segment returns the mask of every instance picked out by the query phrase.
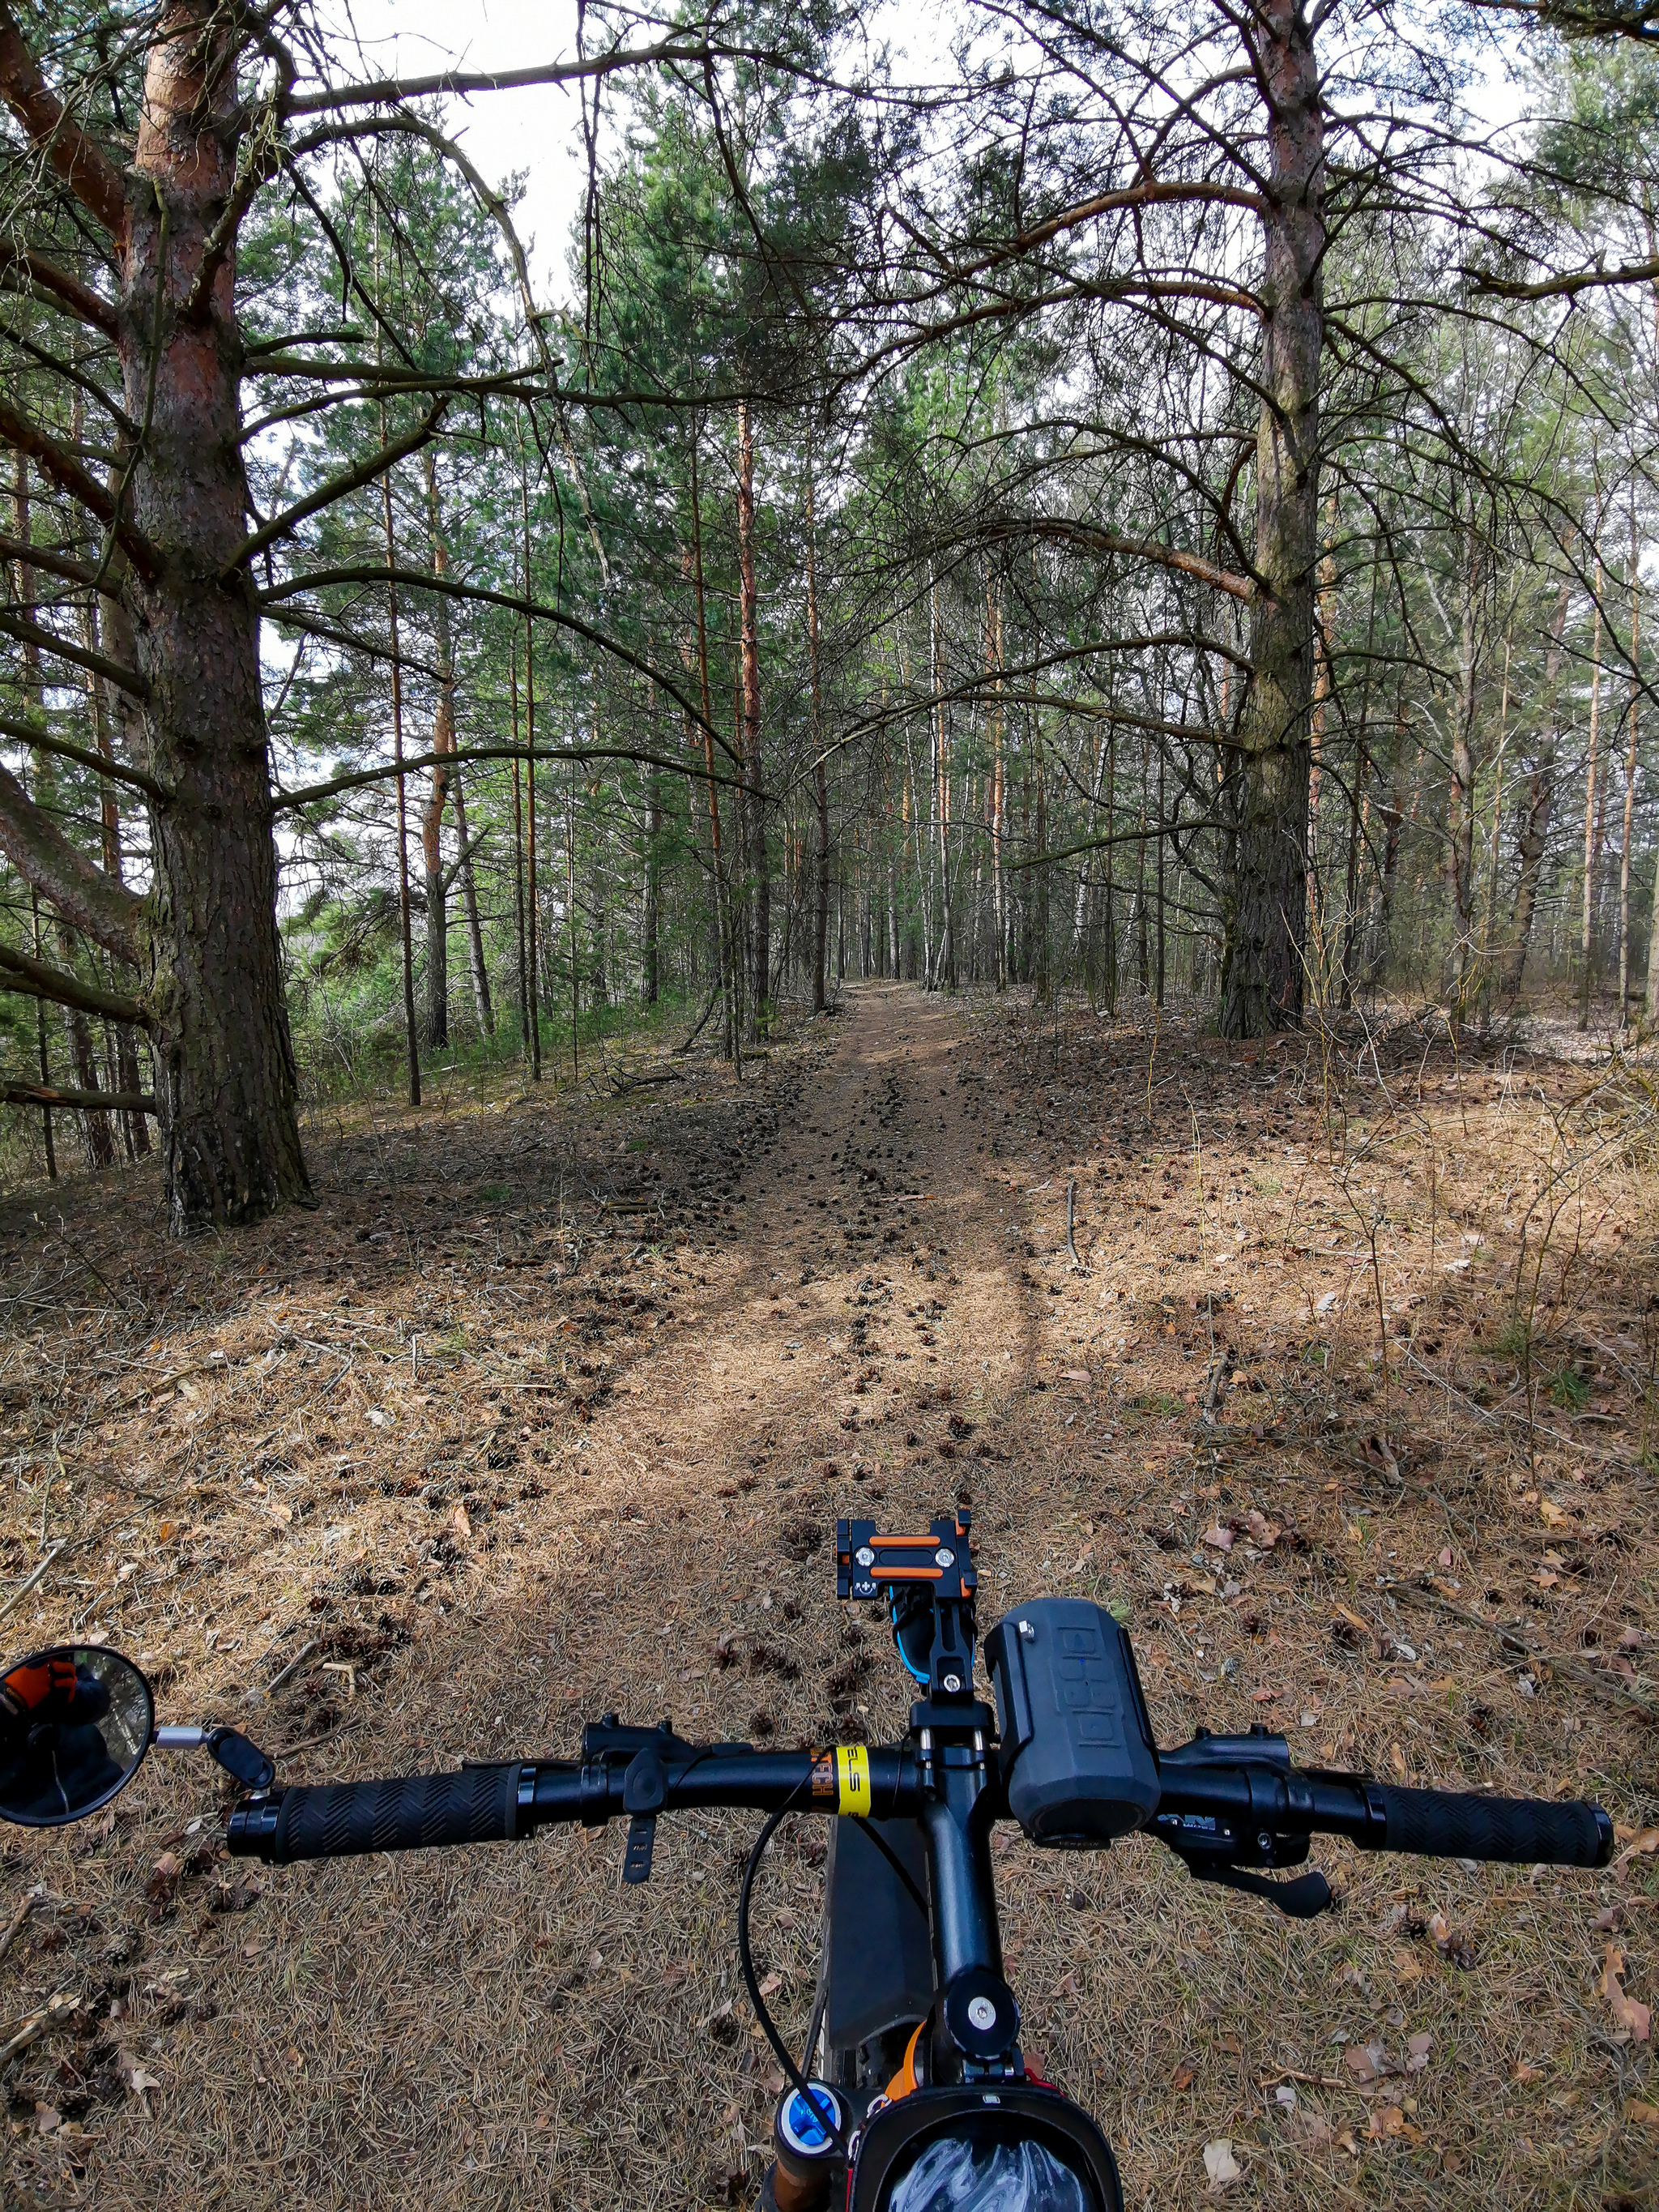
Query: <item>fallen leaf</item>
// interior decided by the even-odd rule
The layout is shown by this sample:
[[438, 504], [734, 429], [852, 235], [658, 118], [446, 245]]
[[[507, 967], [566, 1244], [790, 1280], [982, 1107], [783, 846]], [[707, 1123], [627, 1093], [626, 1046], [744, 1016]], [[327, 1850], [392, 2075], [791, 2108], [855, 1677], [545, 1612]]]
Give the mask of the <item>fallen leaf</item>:
[[1396, 1774], [1404, 1779], [1407, 1773], [1407, 1762], [1401, 1745], [1396, 1741], [1390, 1745], [1390, 1762]]
[[1408, 2074], [1425, 2070], [1429, 2063], [1433, 2039], [1431, 2033], [1422, 2031], [1413, 2034], [1407, 2039], [1407, 2070]]
[[1624, 1956], [1618, 1946], [1610, 1942], [1605, 1946], [1604, 1966], [1597, 1987], [1612, 2013], [1616, 2031], [1623, 2040], [1648, 2041], [1650, 2030], [1650, 2008], [1631, 1998], [1625, 1993], [1621, 1978], [1626, 1970]]
[[1085, 1370], [1073, 1369], [1064, 1371], [1064, 1379], [1078, 1382], [1087, 1383], [1091, 1379], [1088, 1371]]
[[769, 1999], [779, 1992], [784, 1984], [781, 1972], [773, 1972], [759, 1985], [759, 1994], [763, 1999]]
[[1559, 1586], [1561, 1578], [1559, 1573], [1544, 1569], [1536, 1573], [1532, 1578], [1536, 1586], [1544, 1590], [1552, 1589]]
[[1242, 2178], [1242, 2170], [1234, 2155], [1231, 2139], [1222, 2139], [1206, 2144], [1203, 2154], [1209, 2190], [1218, 2192]]
[[1522, 2059], [1517, 2059], [1513, 2066], [1511, 2078], [1517, 2082], [1524, 2083], [1543, 2077], [1545, 2069]]
[[44, 2136], [56, 2130], [62, 2124], [62, 2116], [57, 2110], [41, 2102], [37, 2102], [34, 2108], [33, 2124], [37, 2132]]
[[1569, 1518], [1565, 1511], [1553, 1501], [1545, 1499], [1540, 1501], [1539, 1507], [1540, 1516], [1546, 1525], [1553, 1528], [1562, 1527]]
[[1345, 2052], [1345, 2063], [1358, 2082], [1364, 2086], [1381, 2078], [1394, 2070], [1388, 2058], [1385, 2048], [1379, 2038], [1364, 2045], [1349, 2045]]
[[786, 2085], [786, 2078], [781, 2069], [774, 2063], [767, 2067], [761, 2077], [762, 2086], [769, 2096], [775, 2098], [781, 2094]]
[[1637, 1832], [1613, 1863], [1615, 1868], [1621, 1867], [1637, 1856], [1650, 1856], [1659, 1852], [1659, 1826]]
[[1277, 1701], [1278, 1693], [1270, 1688], [1263, 1686], [1257, 1689], [1251, 1693], [1251, 1701], [1261, 1705], [1266, 1705]]
[[1438, 1565], [1443, 1568], [1449, 1568], [1454, 1564], [1453, 1554], [1449, 1547], [1443, 1548], [1438, 1557]]
[[463, 1502], [457, 1500], [446, 1525], [446, 1533], [456, 1544], [471, 1542], [471, 1522]]
[[1397, 1480], [1399, 1477], [1398, 1462], [1386, 1441], [1375, 1434], [1366, 1438], [1362, 1455], [1370, 1465], [1388, 1475], [1390, 1480]]
[[1360, 2156], [1360, 2149], [1351, 2129], [1344, 2129], [1336, 2139], [1337, 2146], [1355, 2158]]
[[1331, 2123], [1321, 2111], [1305, 2104], [1299, 2104], [1289, 2115], [1287, 2128], [1291, 2138], [1309, 2148], [1320, 2148], [1330, 2142], [1332, 2136]]
[[1630, 2123], [1646, 2127], [1659, 2129], [1659, 2106], [1638, 2100], [1632, 2100], [1626, 2107], [1626, 2117]]
[[1397, 2138], [1413, 2144], [1419, 2143], [1424, 2139], [1422, 2132], [1407, 2120], [1398, 2106], [1391, 2104], [1381, 2104], [1372, 2109], [1368, 2121], [1367, 2136], [1374, 2140]]
[[1403, 1948], [1396, 1949], [1393, 1955], [1396, 1979], [1402, 1984], [1409, 1984], [1422, 1977], [1425, 1970], [1421, 1962], [1414, 1954]]
[[1206, 1547], [1218, 1549], [1224, 1553], [1230, 1553], [1233, 1547], [1235, 1540], [1232, 1531], [1218, 1525], [1205, 1532], [1200, 1542]]
[[149, 2091], [158, 2090], [163, 2086], [161, 2079], [140, 2067], [134, 2069], [130, 2078], [130, 2086], [133, 2092], [141, 2095]]
[[1252, 1508], [1246, 1516], [1247, 1527], [1253, 1540], [1263, 1550], [1272, 1549], [1277, 1541], [1281, 1531], [1278, 1525], [1267, 1520], [1257, 1509]]
[[1171, 2088], [1177, 2093], [1183, 2092], [1190, 2088], [1195, 2078], [1195, 2068], [1190, 2063], [1183, 2063], [1177, 2070], [1171, 2082]]
[[183, 1869], [182, 1861], [172, 1851], [164, 1851], [159, 1856], [146, 1885], [146, 1893], [154, 1904], [167, 1904], [175, 1893]]

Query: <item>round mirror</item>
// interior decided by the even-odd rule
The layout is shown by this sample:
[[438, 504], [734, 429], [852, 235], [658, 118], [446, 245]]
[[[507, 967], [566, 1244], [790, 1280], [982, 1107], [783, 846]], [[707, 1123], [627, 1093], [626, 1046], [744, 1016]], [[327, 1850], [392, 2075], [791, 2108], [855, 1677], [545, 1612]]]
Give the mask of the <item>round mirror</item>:
[[94, 1646], [61, 1645], [29, 1656], [0, 1677], [0, 1818], [33, 1827], [63, 1825], [93, 1813], [112, 1800], [136, 1771], [151, 1742], [155, 1701], [149, 1684], [137, 1666], [118, 1652]]

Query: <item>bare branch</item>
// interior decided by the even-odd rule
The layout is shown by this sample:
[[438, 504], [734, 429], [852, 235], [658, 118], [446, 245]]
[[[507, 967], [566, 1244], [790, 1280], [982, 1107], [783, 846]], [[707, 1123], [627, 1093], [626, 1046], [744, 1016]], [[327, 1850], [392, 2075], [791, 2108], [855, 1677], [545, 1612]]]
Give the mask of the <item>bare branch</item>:
[[[19, 781], [0, 764], [0, 848], [26, 879], [73, 925], [128, 966], [138, 967], [146, 929], [146, 902], [96, 867], [65, 839], [54, 821], [28, 797]], [[3, 962], [14, 967], [20, 956], [7, 952]]]
[[[107, 526], [115, 519], [117, 507], [112, 495], [50, 434], [6, 404], [0, 402], [0, 442], [33, 459], [46, 476]], [[129, 520], [114, 521], [116, 540], [144, 580], [154, 581], [160, 571], [159, 557], [153, 545]]]
[[74, 1007], [83, 1012], [141, 1026], [147, 1026], [149, 1018], [137, 1000], [85, 982], [71, 972], [54, 967], [0, 943], [0, 988]]
[[47, 83], [5, 0], [0, 0], [0, 95], [56, 173], [117, 242], [125, 237], [129, 216], [121, 173], [108, 155], [79, 128]]
[[137, 698], [149, 699], [151, 686], [142, 675], [95, 651], [74, 644], [44, 625], [9, 610], [0, 610], [0, 633], [53, 653], [105, 678]]
[[359, 465], [328, 479], [306, 497], [272, 519], [248, 538], [224, 563], [220, 576], [228, 577], [264, 547], [275, 542], [303, 520], [377, 479], [398, 462], [422, 448], [436, 435], [447, 403], [441, 399], [414, 430], [380, 449]]

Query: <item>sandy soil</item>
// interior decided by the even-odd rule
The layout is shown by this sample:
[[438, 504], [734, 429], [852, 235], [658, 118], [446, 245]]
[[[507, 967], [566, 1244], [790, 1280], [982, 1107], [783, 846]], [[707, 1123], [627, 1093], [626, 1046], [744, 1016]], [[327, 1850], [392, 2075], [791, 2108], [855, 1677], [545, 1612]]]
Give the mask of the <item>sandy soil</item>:
[[[153, 1179], [58, 1186], [0, 1218], [0, 1398], [8, 1437], [0, 1565], [15, 1586], [8, 1644], [93, 1633], [144, 1656], [167, 1719], [236, 1719], [302, 1781], [574, 1748], [581, 1718], [604, 1711], [781, 1743], [896, 1735], [908, 1698], [885, 1638], [836, 1606], [830, 1540], [838, 1512], [894, 1520], [969, 1504], [979, 1536], [983, 1624], [1043, 1590], [1093, 1595], [1130, 1620], [1161, 1739], [1266, 1719], [1302, 1756], [1413, 1780], [1602, 1797], [1626, 1830], [1626, 1861], [1607, 1876], [1420, 1864], [1316, 1846], [1341, 1908], [1309, 1926], [1200, 1888], [1150, 1842], [1082, 1861], [999, 1838], [1006, 1948], [1031, 2047], [1113, 2136], [1132, 2204], [1208, 2203], [1205, 2145], [1231, 2142], [1239, 2203], [1638, 2206], [1658, 2203], [1659, 2101], [1641, 2009], [1656, 1990], [1653, 1530], [1656, 1179], [1647, 1078], [1513, 1052], [1473, 1060], [1413, 1028], [1348, 1050], [1301, 1039], [1233, 1058], [1175, 1019], [1104, 1022], [872, 986], [835, 1021], [793, 1027], [744, 1075], [652, 1048], [559, 1090], [486, 1091], [318, 1120], [309, 1133], [320, 1210], [181, 1249], [163, 1240]], [[524, 1847], [253, 1873], [222, 1857], [213, 1769], [157, 1757], [103, 1820], [5, 1848], [3, 1920], [30, 1905], [0, 1971], [13, 2030], [59, 2006], [8, 2065], [9, 2189], [18, 2204], [618, 2206], [754, 2201], [770, 2069], [736, 1975], [733, 1905], [751, 1821], [665, 1823], [648, 1890], [620, 1888], [621, 1833], [558, 1833]], [[781, 1837], [756, 1930], [795, 2028], [810, 2002], [823, 1834], [805, 1820]], [[1064, 1240], [1066, 1183], [1077, 1183], [1076, 1266]]]

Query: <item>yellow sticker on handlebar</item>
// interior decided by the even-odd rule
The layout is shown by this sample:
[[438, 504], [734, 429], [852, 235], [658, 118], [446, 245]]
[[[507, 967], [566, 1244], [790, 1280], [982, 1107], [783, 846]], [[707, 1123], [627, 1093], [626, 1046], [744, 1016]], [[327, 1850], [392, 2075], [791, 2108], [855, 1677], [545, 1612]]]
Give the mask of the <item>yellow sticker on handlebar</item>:
[[837, 1811], [839, 1814], [867, 1817], [871, 1814], [872, 1803], [868, 1751], [863, 1745], [836, 1747]]

